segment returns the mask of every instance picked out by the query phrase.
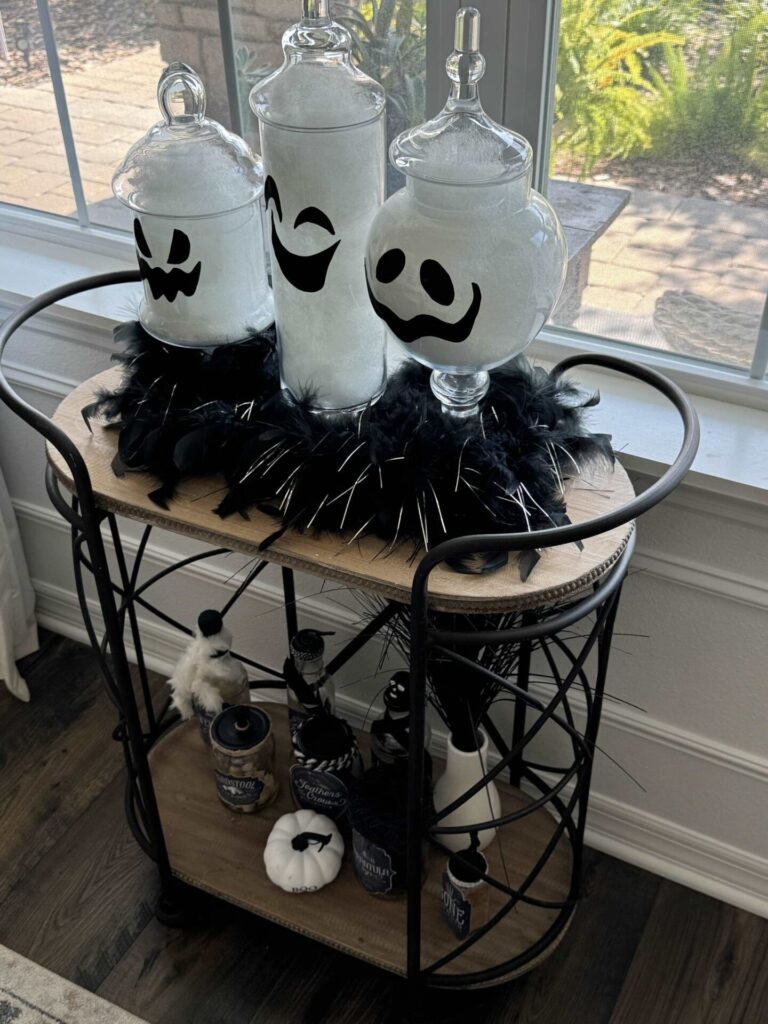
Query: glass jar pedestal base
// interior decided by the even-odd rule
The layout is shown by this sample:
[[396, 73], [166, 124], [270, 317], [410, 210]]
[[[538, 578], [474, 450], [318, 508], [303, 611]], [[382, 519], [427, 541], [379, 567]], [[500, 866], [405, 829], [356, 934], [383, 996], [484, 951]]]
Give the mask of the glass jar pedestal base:
[[472, 372], [449, 372], [434, 370], [431, 375], [431, 390], [441, 404], [443, 412], [456, 418], [467, 419], [479, 413], [479, 403], [488, 391], [490, 381], [488, 371]]

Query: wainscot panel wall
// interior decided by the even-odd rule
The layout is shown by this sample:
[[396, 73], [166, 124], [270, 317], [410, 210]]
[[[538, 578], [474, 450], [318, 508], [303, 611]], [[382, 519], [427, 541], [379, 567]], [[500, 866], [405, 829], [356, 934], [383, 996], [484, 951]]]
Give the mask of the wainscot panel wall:
[[[768, 917], [768, 865], [765, 824], [768, 819], [768, 700], [766, 694], [768, 655], [768, 546], [765, 542], [766, 508], [685, 487], [641, 522], [638, 549], [619, 613], [602, 729], [588, 828], [588, 841], [595, 847]], [[71, 569], [68, 530], [49, 504], [43, 487], [43, 447], [33, 433], [4, 410], [0, 415], [0, 461], [15, 505], [35, 587], [39, 622], [48, 628], [84, 640]], [[23, 396], [48, 414], [75, 383], [108, 366], [113, 347], [107, 324], [69, 314], [65, 322], [51, 314], [21, 332], [8, 353], [9, 374]], [[229, 619], [240, 651], [279, 666], [288, 648], [280, 604], [279, 572], [271, 568], [236, 608]], [[191, 625], [202, 608], [221, 604], [249, 561], [245, 556], [233, 555], [190, 567], [157, 588], [155, 598], [172, 604], [176, 616]], [[330, 651], [342, 644], [360, 622], [361, 610], [353, 595], [309, 576], [298, 579], [300, 623], [335, 630]], [[377, 673], [379, 651], [374, 645], [347, 665], [339, 682], [340, 709], [359, 725], [370, 715], [370, 703], [386, 681], [388, 669]], [[147, 612], [139, 613], [150, 666], [166, 674], [182, 648], [183, 638]], [[157, 530], [146, 554], [147, 574], [198, 548], [193, 542]], [[138, 527], [125, 523], [129, 553], [135, 550]], [[542, 736], [542, 752], [553, 754], [556, 737]], [[435, 742], [438, 753], [445, 737], [436, 728]]]

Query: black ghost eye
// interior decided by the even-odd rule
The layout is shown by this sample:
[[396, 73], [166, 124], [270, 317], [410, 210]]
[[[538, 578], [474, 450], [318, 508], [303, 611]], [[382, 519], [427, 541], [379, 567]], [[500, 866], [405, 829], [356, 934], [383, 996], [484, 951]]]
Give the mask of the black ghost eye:
[[282, 221], [282, 209], [278, 190], [275, 182], [270, 174], [266, 179], [264, 188], [265, 204], [267, 207], [271, 199], [274, 202], [279, 220]]
[[422, 286], [429, 297], [434, 301], [442, 305], [447, 306], [453, 303], [455, 296], [455, 291], [450, 277], [446, 270], [436, 261], [430, 259], [423, 262], [420, 269], [420, 278]]
[[325, 213], [316, 207], [308, 207], [299, 212], [294, 223], [294, 229], [305, 223], [314, 223], [330, 233], [335, 236], [335, 232], [332, 223]]
[[151, 252], [147, 243], [140, 221], [135, 217], [133, 225], [136, 244], [142, 255], [146, 258], [151, 258]]
[[387, 251], [380, 258], [376, 267], [376, 277], [379, 282], [386, 284], [391, 282], [400, 275], [405, 265], [406, 259], [403, 250], [395, 248]]
[[168, 263], [172, 265], [180, 264], [184, 262], [188, 259], [190, 252], [190, 242], [188, 236], [181, 230], [175, 229], [173, 233], [170, 250], [168, 258]]

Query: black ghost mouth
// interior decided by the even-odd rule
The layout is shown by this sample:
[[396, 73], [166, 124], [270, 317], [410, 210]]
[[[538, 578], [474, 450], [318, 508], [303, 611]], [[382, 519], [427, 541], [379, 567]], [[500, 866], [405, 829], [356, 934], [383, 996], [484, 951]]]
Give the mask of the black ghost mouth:
[[433, 337], [453, 343], [460, 343], [466, 340], [472, 331], [480, 309], [482, 297], [479, 285], [473, 282], [472, 287], [473, 298], [467, 310], [461, 318], [454, 323], [448, 323], [430, 314], [420, 314], [406, 321], [374, 296], [370, 283], [367, 264], [366, 265], [366, 281], [369, 297], [374, 310], [396, 337], [405, 344], [410, 344], [425, 337]]
[[[151, 267], [147, 261], [152, 255], [139, 219], [134, 218], [134, 233], [141, 279], [148, 282], [152, 297], [156, 300], [164, 296], [170, 303], [174, 301], [180, 292], [187, 297], [191, 297], [195, 294], [199, 281], [201, 269], [200, 260], [191, 271], [183, 271], [176, 265], [169, 272], [161, 267]], [[179, 229], [174, 229], [168, 259], [168, 264], [181, 264], [189, 258], [190, 250], [190, 242], [188, 236]]]
[[152, 295], [155, 300], [164, 297], [170, 302], [174, 301], [179, 293], [191, 298], [195, 294], [199, 281], [201, 269], [200, 261], [190, 272], [185, 272], [177, 268], [167, 271], [160, 267], [152, 267], [142, 258], [138, 258], [141, 279], [147, 281]]
[[[275, 220], [275, 212], [282, 223], [282, 208], [278, 190], [273, 178], [268, 176], [265, 183], [265, 199], [268, 206], [271, 199], [274, 204], [274, 210], [271, 215], [271, 238], [273, 251], [280, 270], [288, 282], [298, 290], [309, 292], [318, 292], [324, 287], [328, 270], [332, 259], [340, 243], [340, 239], [327, 248], [317, 253], [304, 256], [293, 253], [284, 246], [277, 232]], [[294, 229], [305, 223], [314, 223], [330, 233], [336, 233], [329, 218], [316, 207], [307, 207], [297, 215], [294, 225]]]

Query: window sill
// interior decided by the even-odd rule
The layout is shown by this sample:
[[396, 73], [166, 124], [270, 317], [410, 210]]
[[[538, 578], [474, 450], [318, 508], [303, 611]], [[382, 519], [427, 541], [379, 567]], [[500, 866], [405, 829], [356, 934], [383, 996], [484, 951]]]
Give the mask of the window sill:
[[[707, 396], [692, 398], [701, 419], [702, 433], [701, 446], [685, 485], [715, 495], [765, 506], [768, 495], [768, 414], [761, 410]], [[599, 389], [602, 401], [590, 417], [595, 429], [612, 433], [614, 446], [629, 470], [656, 478], [674, 457], [682, 434], [678, 415], [666, 400], [641, 383], [610, 373], [586, 368], [575, 373], [583, 387]], [[133, 264], [132, 248], [127, 245], [125, 258], [35, 238], [7, 233], [0, 243], [0, 304], [9, 311], [28, 299], [52, 287], [88, 275], [130, 268]], [[141, 293], [138, 285], [124, 285], [76, 295], [53, 308], [47, 318], [107, 332], [118, 322], [135, 315]], [[535, 345], [531, 354], [538, 363], [549, 364], [547, 345]]]

